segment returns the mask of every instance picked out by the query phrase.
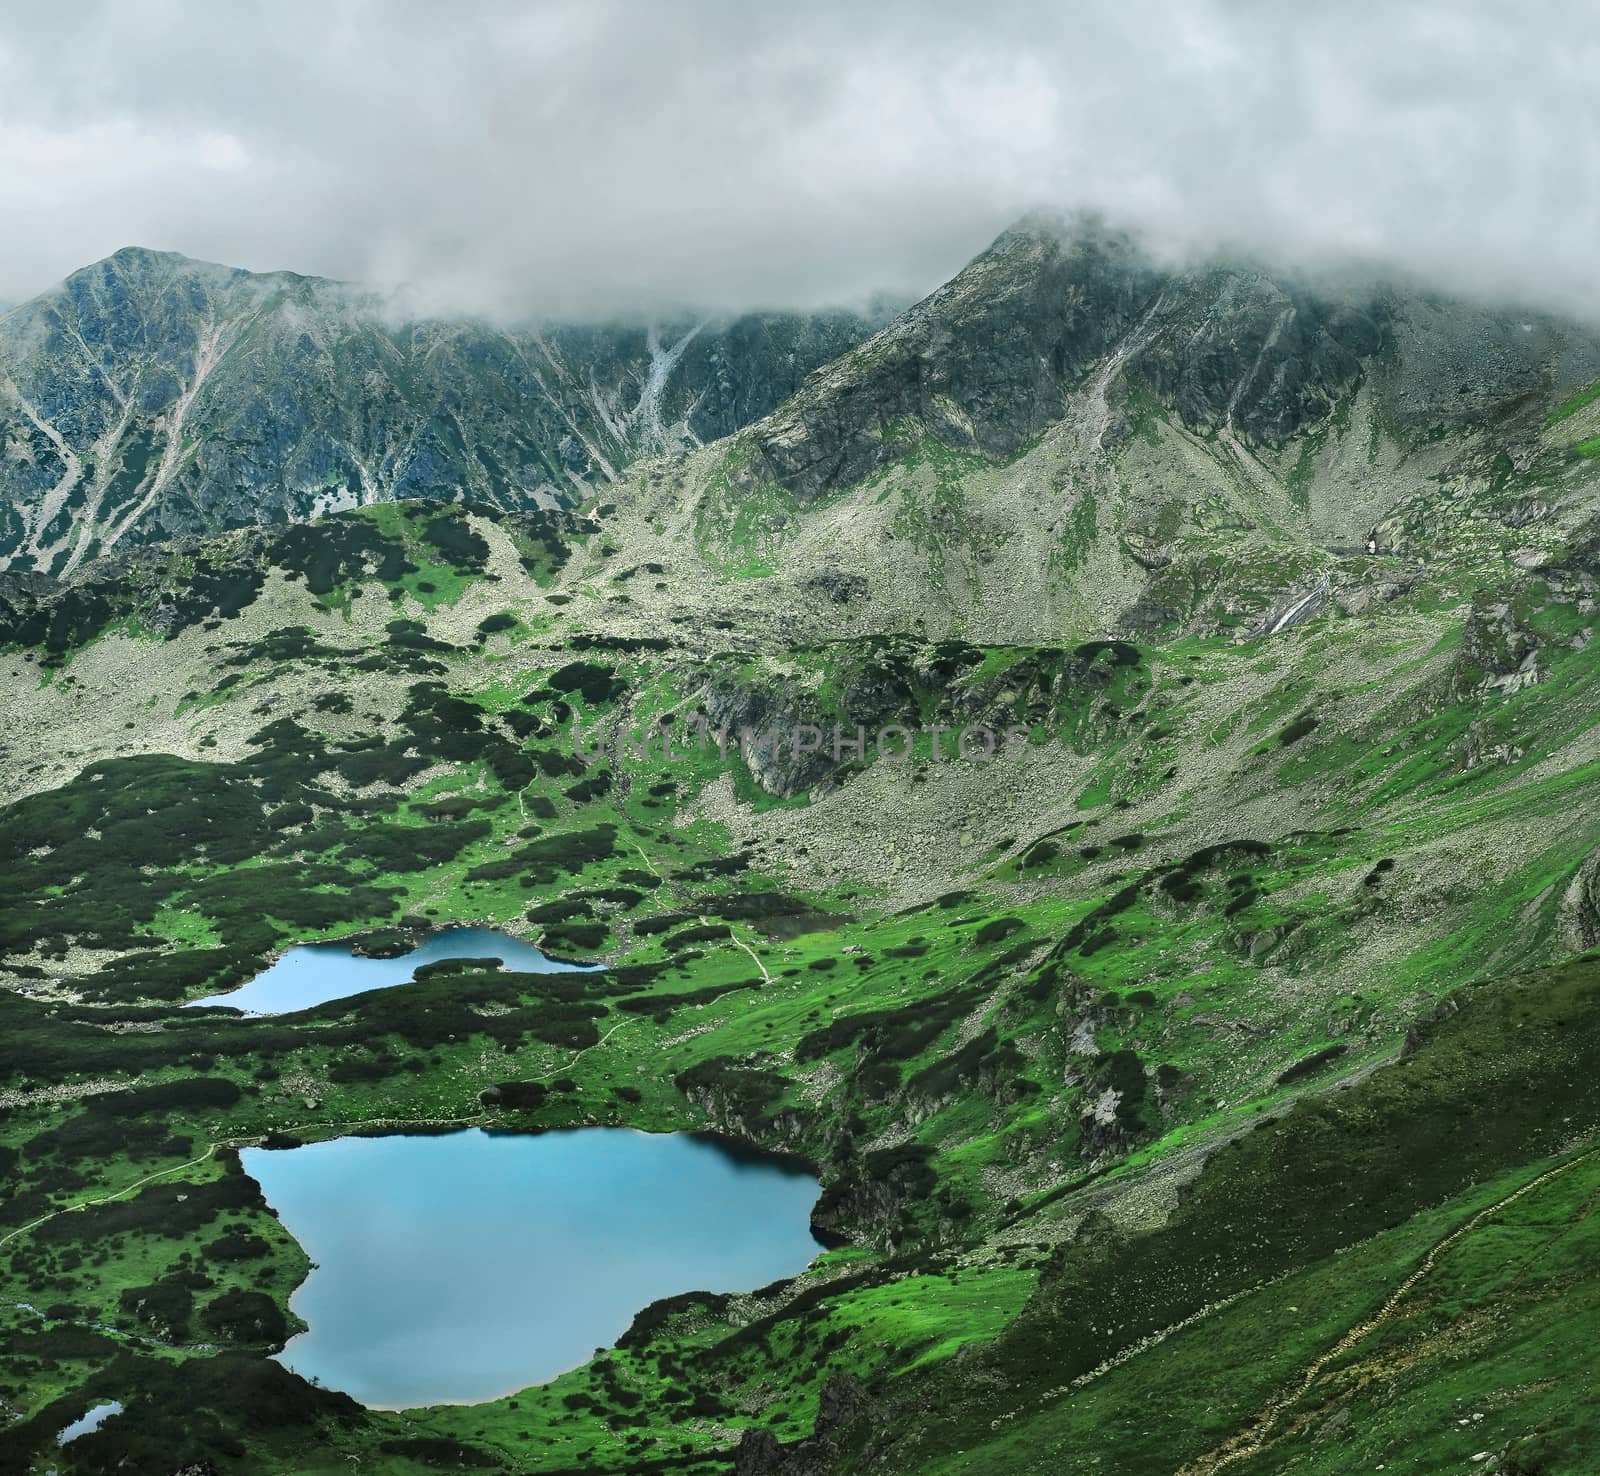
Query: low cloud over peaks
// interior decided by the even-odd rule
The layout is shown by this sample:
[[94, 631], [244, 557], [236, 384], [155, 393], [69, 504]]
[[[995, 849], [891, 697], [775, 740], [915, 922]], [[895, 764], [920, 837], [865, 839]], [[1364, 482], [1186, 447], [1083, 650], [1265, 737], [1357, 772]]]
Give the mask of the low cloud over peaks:
[[1600, 42], [1571, 7], [1415, 4], [1004, 5], [987, 17], [968, 5], [818, 3], [798, 10], [706, 0], [552, 3], [40, 6], [12, 20], [0, 45], [0, 299], [16, 300], [131, 242], [261, 269], [286, 268], [395, 287], [429, 309], [587, 317], [681, 305], [721, 309], [837, 303], [930, 290], [1024, 209], [1091, 209], [1173, 251], [1239, 250], [1302, 269], [1362, 263], [1462, 290], [1587, 312], [1600, 217], [1600, 128], [1591, 99]]

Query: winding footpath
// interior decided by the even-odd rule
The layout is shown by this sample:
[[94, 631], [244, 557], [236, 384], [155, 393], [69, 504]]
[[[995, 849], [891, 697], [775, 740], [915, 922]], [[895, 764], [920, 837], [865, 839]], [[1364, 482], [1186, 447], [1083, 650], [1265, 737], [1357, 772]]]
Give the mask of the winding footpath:
[[1210, 1476], [1224, 1468], [1262, 1452], [1271, 1441], [1275, 1427], [1290, 1408], [1302, 1398], [1329, 1365], [1353, 1349], [1394, 1317], [1399, 1307], [1411, 1290], [1431, 1273], [1441, 1257], [1457, 1243], [1514, 1202], [1600, 1154], [1600, 1149], [1591, 1149], [1551, 1169], [1476, 1214], [1430, 1248], [1414, 1272], [1398, 1285], [1374, 1316], [1347, 1332], [1336, 1344], [1307, 1365], [1294, 1385], [1268, 1402], [1250, 1425], [1195, 1462], [1180, 1469], [1176, 1476]]
[[14, 1239], [64, 1214], [76, 1212], [90, 1207], [113, 1202], [143, 1185], [196, 1166], [208, 1160], [227, 1140], [219, 1140], [209, 1145], [204, 1153], [185, 1163], [151, 1173], [108, 1195], [63, 1207], [11, 1231], [0, 1239], [0, 1248]]

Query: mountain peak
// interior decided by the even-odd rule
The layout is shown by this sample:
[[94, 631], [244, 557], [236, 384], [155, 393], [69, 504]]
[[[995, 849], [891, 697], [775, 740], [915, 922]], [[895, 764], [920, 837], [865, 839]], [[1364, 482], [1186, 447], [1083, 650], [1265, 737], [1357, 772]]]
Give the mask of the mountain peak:
[[117, 249], [107, 256], [76, 270], [64, 280], [69, 283], [88, 278], [186, 275], [223, 280], [240, 279], [258, 274], [224, 264], [191, 257], [179, 252], [128, 244]]
[[852, 313], [756, 316], [723, 323], [687, 322], [666, 333], [646, 324], [508, 329], [471, 321], [405, 322], [381, 311], [378, 298], [332, 280], [283, 272], [257, 273], [142, 246], [126, 246], [6, 316], [0, 330], [0, 359], [13, 394], [0, 405], [0, 429], [10, 453], [0, 460], [0, 567], [64, 572], [119, 545], [254, 523], [298, 521], [366, 502], [425, 496], [517, 509], [582, 499], [640, 455], [678, 451], [729, 433], [772, 409], [812, 370], [865, 338], [877, 323]]

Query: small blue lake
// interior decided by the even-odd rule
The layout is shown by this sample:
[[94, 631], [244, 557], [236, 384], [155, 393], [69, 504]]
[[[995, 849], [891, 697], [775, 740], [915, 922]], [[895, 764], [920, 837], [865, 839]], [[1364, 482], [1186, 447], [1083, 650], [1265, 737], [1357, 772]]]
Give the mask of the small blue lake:
[[190, 1006], [227, 1005], [252, 1014], [287, 1013], [329, 1001], [410, 982], [419, 966], [454, 958], [494, 958], [505, 968], [520, 972], [554, 972], [593, 967], [553, 960], [529, 943], [494, 930], [478, 928], [450, 928], [435, 933], [414, 950], [393, 958], [368, 958], [355, 955], [349, 943], [324, 942], [291, 947], [267, 969], [237, 989], [188, 1002]]
[[122, 1412], [123, 1406], [119, 1401], [111, 1401], [94, 1406], [81, 1417], [60, 1431], [57, 1437], [58, 1443], [64, 1445], [84, 1434], [93, 1432], [107, 1419]]
[[808, 1224], [820, 1187], [813, 1176], [785, 1161], [729, 1150], [707, 1138], [609, 1128], [584, 1128], [534, 1135], [465, 1130], [441, 1134], [341, 1138], [285, 1150], [245, 1149], [242, 1162], [316, 1266], [290, 1302], [310, 1330], [291, 1339], [278, 1361], [372, 1407], [484, 1402], [553, 1378], [611, 1345], [648, 1303], [687, 1291], [748, 1291], [803, 1270], [821, 1249]]

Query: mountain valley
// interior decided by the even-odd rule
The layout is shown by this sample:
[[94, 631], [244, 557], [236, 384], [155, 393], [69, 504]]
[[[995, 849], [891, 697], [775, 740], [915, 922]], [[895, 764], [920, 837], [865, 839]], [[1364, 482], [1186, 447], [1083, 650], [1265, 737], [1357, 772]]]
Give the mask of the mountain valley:
[[[1590, 1378], [1600, 1156], [1600, 331], [1388, 284], [1301, 282], [1249, 263], [1165, 268], [1100, 224], [1029, 219], [908, 310], [609, 330], [389, 323], [330, 284], [126, 251], [0, 320], [7, 449], [0, 547], [0, 845], [9, 896], [0, 917], [0, 1472], [502, 1471], [820, 1476], [824, 1473], [1585, 1472], [1598, 1430]], [[471, 1124], [521, 1133], [591, 1125], [713, 1133], [814, 1166], [823, 1251], [806, 1272], [748, 1293], [692, 1293], [643, 1308], [618, 1344], [552, 1381], [482, 1404], [369, 1409], [276, 1363], [310, 1261], [240, 1165], [240, 1149]], [[495, 927], [603, 970], [546, 974], [436, 963], [408, 984], [268, 1017], [184, 1004], [245, 982], [294, 943], [337, 938], [396, 953], [455, 923]], [[104, 1399], [121, 1412], [59, 1448], [55, 1435]]]

